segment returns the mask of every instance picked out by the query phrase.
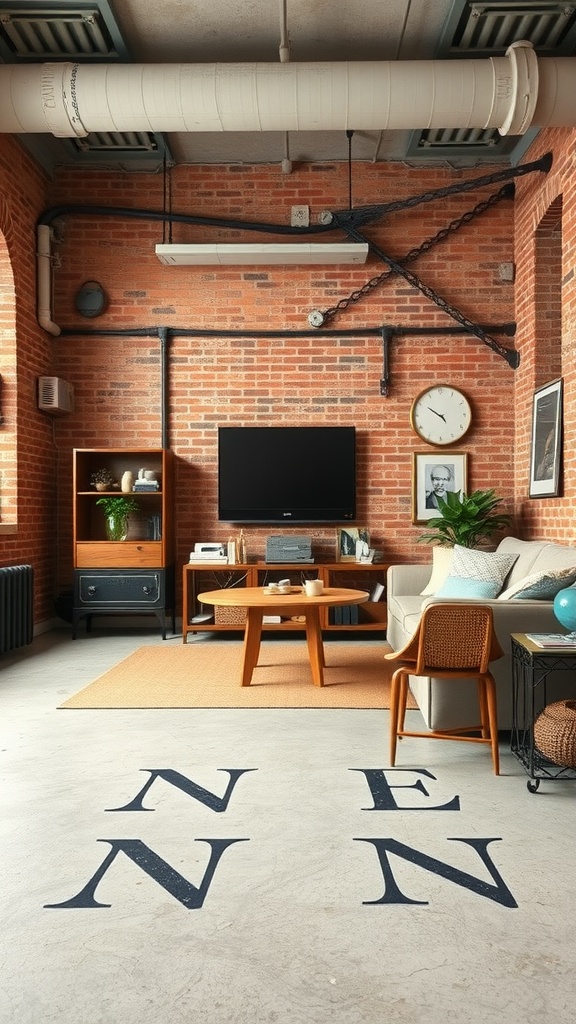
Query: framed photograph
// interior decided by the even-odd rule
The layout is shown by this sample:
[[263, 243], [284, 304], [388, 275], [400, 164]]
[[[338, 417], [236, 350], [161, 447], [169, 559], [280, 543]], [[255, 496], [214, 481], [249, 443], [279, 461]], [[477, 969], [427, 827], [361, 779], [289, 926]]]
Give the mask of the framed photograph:
[[536, 389], [533, 399], [529, 497], [540, 497], [555, 496], [559, 494], [562, 445], [562, 400], [563, 396], [562, 379], [560, 378]]
[[412, 523], [425, 523], [438, 515], [438, 498], [444, 498], [447, 491], [467, 493], [467, 452], [446, 451], [443, 456], [437, 452], [414, 452], [412, 471]]
[[364, 527], [346, 527], [337, 530], [337, 557], [339, 561], [348, 561], [352, 562], [359, 561], [363, 557], [367, 557], [370, 549], [369, 538], [369, 531]]

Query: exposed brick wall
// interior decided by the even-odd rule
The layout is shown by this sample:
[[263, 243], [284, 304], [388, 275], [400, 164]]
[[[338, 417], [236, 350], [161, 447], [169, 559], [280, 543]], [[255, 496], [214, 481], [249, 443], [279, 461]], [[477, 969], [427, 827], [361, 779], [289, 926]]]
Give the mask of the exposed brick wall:
[[[39, 578], [38, 619], [49, 616], [51, 597], [71, 579], [71, 467], [73, 447], [160, 445], [162, 434], [161, 384], [162, 362], [158, 327], [174, 328], [167, 350], [168, 437], [177, 457], [176, 511], [178, 559], [184, 561], [195, 539], [227, 539], [230, 527], [216, 522], [216, 428], [219, 423], [356, 424], [359, 441], [359, 520], [388, 559], [429, 559], [429, 551], [416, 543], [423, 526], [411, 523], [411, 453], [427, 450], [410, 428], [409, 413], [414, 396], [431, 382], [450, 381], [464, 390], [473, 404], [474, 426], [457, 450], [469, 452], [469, 487], [494, 486], [516, 516], [515, 528], [524, 535], [572, 541], [575, 467], [570, 441], [574, 428], [574, 248], [576, 244], [572, 156], [574, 132], [548, 132], [525, 158], [553, 149], [555, 162], [549, 175], [533, 174], [517, 182], [516, 196], [466, 225], [411, 265], [424, 281], [476, 323], [500, 323], [518, 319], [517, 338], [499, 340], [522, 351], [517, 372], [473, 336], [395, 337], [390, 349], [390, 395], [381, 397], [382, 348], [379, 337], [330, 337], [322, 329], [304, 337], [230, 337], [225, 332], [307, 330], [309, 310], [331, 308], [385, 269], [377, 258], [362, 267], [164, 268], [155, 257], [153, 245], [169, 237], [169, 228], [148, 219], [99, 215], [63, 216], [57, 224], [54, 320], [74, 333], [51, 339], [35, 324], [34, 221], [41, 210], [61, 202], [162, 211], [165, 187], [160, 175], [61, 170], [49, 183], [13, 139], [0, 138], [0, 184], [5, 202], [1, 225], [14, 277], [18, 346], [18, 534], [0, 538], [3, 563], [32, 560]], [[278, 167], [182, 167], [172, 171], [171, 206], [173, 212], [289, 224], [291, 204], [309, 204], [313, 224], [322, 209], [345, 209], [348, 203], [347, 165], [299, 166], [288, 176]], [[562, 206], [561, 368], [565, 383], [566, 447], [563, 498], [527, 500], [530, 427], [533, 389], [547, 378], [546, 359], [558, 361], [558, 344], [549, 344], [547, 357], [537, 350], [548, 312], [558, 320], [558, 293], [536, 294], [537, 263], [547, 262], [546, 231], [536, 232]], [[451, 318], [403, 280], [393, 278], [338, 315], [329, 328], [344, 330], [395, 324], [405, 327], [454, 327]], [[365, 233], [398, 259], [497, 189], [497, 185], [391, 214]], [[401, 199], [477, 176], [480, 172], [355, 163], [353, 170], [353, 206]], [[36, 410], [35, 376], [53, 372], [75, 385], [76, 412], [55, 421]], [[75, 312], [74, 295], [86, 280], [99, 280], [110, 299], [104, 315], [86, 321]], [[172, 241], [268, 240], [272, 238], [217, 228], [173, 224]], [[320, 527], [311, 530], [319, 557], [331, 557], [335, 549], [335, 529]], [[269, 527], [247, 529], [249, 555], [262, 556]], [[515, 260], [516, 285], [500, 280], [499, 266]], [[214, 336], [185, 337], [177, 328], [215, 331]]]
[[[415, 542], [423, 527], [411, 523], [411, 452], [426, 449], [410, 429], [409, 412], [414, 397], [431, 381], [449, 381], [463, 388], [474, 404], [474, 429], [459, 450], [470, 451], [470, 487], [494, 486], [511, 504], [514, 457], [512, 447], [514, 373], [500, 357], [471, 335], [396, 338], [391, 345], [391, 385], [388, 399], [379, 394], [382, 360], [381, 337], [329, 337], [320, 330], [304, 338], [225, 337], [224, 332], [238, 330], [307, 330], [309, 310], [330, 308], [386, 269], [376, 257], [363, 267], [164, 268], [155, 257], [154, 246], [170, 230], [147, 219], [82, 215], [63, 218], [56, 288], [55, 320], [70, 329], [82, 322], [74, 311], [73, 296], [85, 279], [98, 279], [109, 296], [109, 306], [92, 328], [129, 329], [162, 326], [223, 332], [211, 338], [173, 335], [169, 348], [170, 442], [178, 458], [177, 531], [179, 559], [184, 560], [195, 539], [226, 539], [231, 529], [216, 522], [216, 428], [219, 423], [356, 424], [359, 436], [359, 522], [367, 524], [374, 542], [390, 559], [429, 558], [429, 553]], [[61, 447], [160, 443], [160, 344], [155, 338], [71, 336], [58, 342], [58, 372], [76, 386], [77, 413], [57, 425]], [[302, 167], [285, 177], [278, 167], [179, 168], [171, 175], [173, 212], [289, 224], [291, 204], [308, 204], [313, 224], [321, 210], [347, 207], [347, 169], [345, 165]], [[499, 264], [513, 259], [513, 205], [508, 200], [462, 228], [412, 265], [425, 282], [477, 323], [500, 323], [514, 320], [513, 285], [500, 281]], [[405, 281], [393, 278], [339, 315], [329, 326], [341, 330], [392, 324], [408, 327], [454, 326], [453, 320]], [[62, 171], [51, 194], [51, 203], [93, 203], [133, 209], [162, 210], [163, 184], [159, 177]], [[395, 213], [367, 231], [369, 237], [395, 257], [402, 256], [496, 191], [496, 185]], [[353, 169], [354, 206], [402, 199], [479, 174], [361, 164]], [[226, 229], [173, 224], [172, 241], [270, 240]], [[334, 556], [335, 529], [322, 527], [311, 530], [319, 557]], [[268, 527], [247, 530], [249, 554], [263, 556]]]
[[[536, 159], [547, 151], [553, 152], [553, 163], [550, 173], [522, 179], [518, 184], [515, 205], [516, 237], [516, 316], [518, 327], [518, 345], [522, 352], [521, 372], [517, 375], [515, 393], [516, 433], [515, 488], [519, 521], [525, 537], [544, 537], [566, 543], [574, 543], [576, 528], [575, 504], [576, 488], [576, 453], [574, 449], [576, 406], [574, 399], [576, 380], [575, 346], [576, 340], [576, 286], [574, 278], [576, 251], [576, 198], [574, 194], [574, 147], [576, 131], [550, 130], [542, 134], [530, 151], [529, 158]], [[531, 422], [534, 389], [562, 375], [564, 390], [564, 439], [562, 491], [559, 497], [529, 499], [528, 492]], [[553, 261], [553, 276], [559, 281], [556, 290], [549, 287], [550, 278], [546, 266], [546, 259]], [[560, 243], [554, 236], [561, 232]]]
[[35, 615], [37, 622], [51, 617], [56, 573], [56, 547], [54, 541], [59, 529], [56, 514], [57, 456], [52, 419], [37, 410], [37, 376], [53, 372], [53, 342], [37, 325], [35, 307], [36, 281], [35, 258], [36, 248], [35, 221], [45, 204], [45, 177], [15, 139], [2, 135], [0, 142], [0, 230], [3, 240], [0, 268], [2, 324], [0, 343], [2, 362], [4, 422], [0, 425], [0, 448], [2, 455], [2, 500], [0, 546], [0, 565], [31, 563], [35, 570]]

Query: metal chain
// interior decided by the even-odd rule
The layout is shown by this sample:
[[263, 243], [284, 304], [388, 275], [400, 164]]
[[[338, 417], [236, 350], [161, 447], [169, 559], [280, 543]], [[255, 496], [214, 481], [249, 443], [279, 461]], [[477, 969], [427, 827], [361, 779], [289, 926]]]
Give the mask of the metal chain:
[[[514, 185], [507, 184], [489, 198], [481, 202], [471, 210], [451, 222], [445, 227], [400, 258], [397, 263], [404, 265], [415, 260], [422, 254], [428, 251], [455, 231], [504, 199], [513, 197], [514, 191]], [[341, 300], [334, 306], [322, 312], [322, 325], [324, 326], [339, 313], [360, 300], [395, 274], [394, 269], [390, 269], [374, 277], [364, 284], [361, 288], [354, 291], [347, 297]]]
[[386, 204], [377, 204], [360, 207], [350, 210], [337, 211], [333, 216], [338, 219], [338, 223], [342, 225], [346, 221], [351, 227], [357, 227], [365, 223], [379, 219], [388, 214], [447, 197], [456, 194], [460, 194], [490, 184], [523, 176], [536, 171], [547, 173], [550, 169], [552, 162], [551, 154], [547, 153], [537, 161], [530, 162], [465, 181], [457, 183], [401, 200], [397, 200]]
[[[511, 367], [515, 368], [519, 365], [520, 357], [517, 351], [508, 349], [490, 336], [483, 329], [468, 318], [462, 312], [442, 298], [431, 288], [423, 283], [415, 274], [405, 269], [396, 261], [385, 253], [377, 246], [369, 242], [370, 250], [388, 264], [393, 271], [401, 276], [450, 316], [508, 362]], [[341, 225], [349, 236], [364, 244], [368, 241], [362, 234], [350, 225]]]

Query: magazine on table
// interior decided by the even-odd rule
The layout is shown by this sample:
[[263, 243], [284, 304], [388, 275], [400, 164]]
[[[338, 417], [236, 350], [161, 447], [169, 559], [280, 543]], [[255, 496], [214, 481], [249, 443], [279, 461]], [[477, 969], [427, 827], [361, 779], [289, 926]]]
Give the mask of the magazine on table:
[[526, 637], [539, 647], [544, 648], [562, 648], [567, 647], [576, 648], [576, 637], [569, 634], [537, 633], [526, 633]]

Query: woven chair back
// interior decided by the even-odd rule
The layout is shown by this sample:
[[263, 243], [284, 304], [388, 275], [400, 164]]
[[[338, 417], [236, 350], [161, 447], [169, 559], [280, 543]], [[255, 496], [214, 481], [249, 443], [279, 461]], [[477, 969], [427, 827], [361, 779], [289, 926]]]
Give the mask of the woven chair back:
[[459, 670], [467, 674], [488, 672], [489, 660], [502, 654], [501, 649], [495, 651], [494, 642], [492, 608], [481, 605], [436, 604], [425, 609], [420, 623], [416, 675], [434, 675], [443, 670]]

